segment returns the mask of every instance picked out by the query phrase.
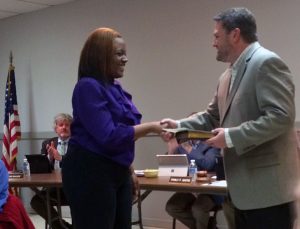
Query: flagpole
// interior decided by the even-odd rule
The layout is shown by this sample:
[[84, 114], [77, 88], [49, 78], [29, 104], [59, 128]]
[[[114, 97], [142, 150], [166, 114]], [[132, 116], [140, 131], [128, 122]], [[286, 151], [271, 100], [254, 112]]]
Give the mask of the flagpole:
[[10, 52], [10, 58], [9, 56], [10, 65], [12, 65], [13, 61], [13, 55], [11, 50]]
[[9, 61], [10, 63], [9, 68], [9, 72], [12, 70], [14, 70], [13, 61], [13, 55], [11, 50], [10, 52]]

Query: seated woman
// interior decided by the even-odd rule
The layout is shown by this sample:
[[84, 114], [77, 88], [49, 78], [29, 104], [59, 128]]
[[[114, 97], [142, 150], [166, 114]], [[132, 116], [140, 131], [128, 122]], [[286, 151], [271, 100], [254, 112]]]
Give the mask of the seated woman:
[[30, 219], [22, 203], [19, 198], [13, 195], [9, 194], [8, 189], [8, 173], [6, 168], [2, 160], [0, 160], [0, 229], [33, 229], [35, 228]]

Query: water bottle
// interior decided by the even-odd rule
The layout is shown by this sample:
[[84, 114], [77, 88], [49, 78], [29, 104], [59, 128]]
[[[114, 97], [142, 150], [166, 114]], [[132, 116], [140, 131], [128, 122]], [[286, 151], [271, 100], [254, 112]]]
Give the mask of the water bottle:
[[197, 166], [194, 159], [192, 159], [191, 161], [190, 159], [189, 172], [189, 176], [192, 177], [192, 181], [195, 181], [197, 176]]
[[56, 160], [54, 162], [54, 170], [60, 170], [61, 169], [60, 166], [60, 161]]
[[22, 168], [24, 176], [30, 176], [30, 166], [28, 160], [27, 162], [27, 158], [24, 158], [23, 163], [23, 167]]

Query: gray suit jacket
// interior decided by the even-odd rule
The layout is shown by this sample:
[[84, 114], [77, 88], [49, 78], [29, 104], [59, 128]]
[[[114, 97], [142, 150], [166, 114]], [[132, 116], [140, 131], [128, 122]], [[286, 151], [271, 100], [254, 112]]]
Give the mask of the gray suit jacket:
[[255, 209], [278, 205], [295, 200], [293, 193], [298, 177], [298, 157], [296, 145], [296, 137], [293, 125], [295, 117], [294, 90], [291, 73], [283, 61], [274, 53], [262, 47], [256, 42], [248, 51], [243, 61], [243, 66], [239, 69], [230, 94], [226, 98], [227, 88], [224, 74], [220, 77], [218, 87], [214, 97], [206, 111], [198, 113], [194, 119], [181, 119], [181, 126], [185, 127], [208, 130], [219, 127], [229, 128], [229, 135], [235, 147], [224, 149], [224, 166], [230, 195], [235, 206], [240, 209]]

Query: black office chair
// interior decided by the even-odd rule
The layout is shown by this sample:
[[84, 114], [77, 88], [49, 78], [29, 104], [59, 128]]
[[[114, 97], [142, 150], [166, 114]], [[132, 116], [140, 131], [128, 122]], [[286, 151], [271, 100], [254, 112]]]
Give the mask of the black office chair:
[[217, 205], [210, 211], [212, 214], [209, 219], [208, 226], [208, 228], [206, 229], [218, 229], [217, 226], [217, 215], [218, 211], [222, 210], [222, 206], [221, 205]]
[[[222, 210], [222, 206], [221, 205], [217, 205], [212, 209], [211, 209], [210, 213], [211, 213], [208, 224], [207, 229], [218, 229], [217, 226], [217, 219], [216, 221], [217, 213], [218, 211]], [[172, 225], [172, 229], [176, 229], [176, 218], [173, 218]]]

